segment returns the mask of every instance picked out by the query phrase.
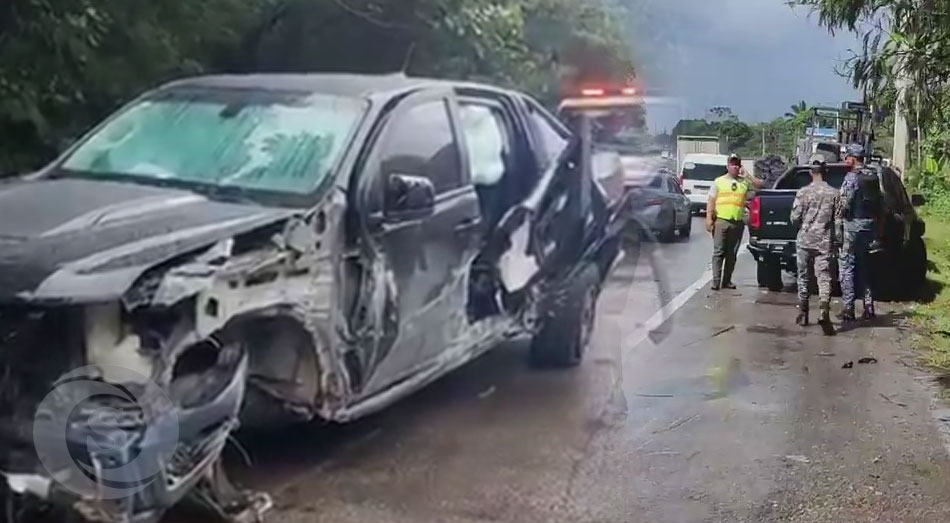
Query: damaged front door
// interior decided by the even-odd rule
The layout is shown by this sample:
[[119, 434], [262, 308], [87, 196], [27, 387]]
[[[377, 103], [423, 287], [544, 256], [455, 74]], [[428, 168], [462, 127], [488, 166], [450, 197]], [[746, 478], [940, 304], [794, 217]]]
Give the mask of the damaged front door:
[[363, 201], [371, 245], [378, 262], [375, 266], [385, 280], [390, 331], [384, 333], [375, 350], [364, 395], [371, 395], [433, 363], [432, 357], [458, 337], [467, 324], [466, 305], [469, 266], [477, 251], [481, 220], [477, 193], [465, 175], [450, 108], [451, 92], [441, 90], [409, 96], [389, 116], [362, 173]]

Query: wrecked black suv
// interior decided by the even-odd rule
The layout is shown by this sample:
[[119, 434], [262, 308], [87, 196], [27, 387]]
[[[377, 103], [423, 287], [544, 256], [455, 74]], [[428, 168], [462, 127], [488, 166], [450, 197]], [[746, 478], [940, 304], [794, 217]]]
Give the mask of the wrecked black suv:
[[[266, 496], [236, 491], [223, 476], [219, 457], [230, 433], [240, 425], [271, 425], [314, 420], [345, 422], [385, 407], [514, 335], [533, 335], [531, 359], [546, 366], [578, 365], [591, 333], [599, 288], [618, 252], [622, 208], [588, 172], [586, 148], [539, 105], [524, 95], [480, 85], [388, 76], [312, 75], [206, 76], [175, 82], [144, 95], [107, 120], [42, 172], [0, 185], [0, 469], [15, 503], [65, 507], [97, 522], [154, 521], [191, 491], [237, 521], [266, 509]], [[109, 395], [92, 391], [107, 384], [122, 392]]]

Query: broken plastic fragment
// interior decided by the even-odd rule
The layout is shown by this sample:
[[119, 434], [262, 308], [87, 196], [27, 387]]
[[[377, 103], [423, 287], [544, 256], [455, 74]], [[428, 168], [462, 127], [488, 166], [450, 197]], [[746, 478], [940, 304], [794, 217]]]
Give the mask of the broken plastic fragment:
[[784, 458], [789, 461], [807, 464], [810, 463], [810, 459], [803, 455], [789, 455]]

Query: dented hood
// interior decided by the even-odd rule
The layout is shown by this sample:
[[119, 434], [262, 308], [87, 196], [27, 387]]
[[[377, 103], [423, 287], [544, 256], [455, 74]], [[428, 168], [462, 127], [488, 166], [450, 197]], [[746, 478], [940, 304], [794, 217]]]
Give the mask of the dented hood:
[[46, 301], [84, 302], [112, 300], [122, 295], [143, 272], [156, 265], [220, 241], [289, 218], [296, 210], [213, 201], [188, 191], [127, 183], [70, 179], [54, 179], [20, 182], [0, 185], [0, 302], [41, 300]]

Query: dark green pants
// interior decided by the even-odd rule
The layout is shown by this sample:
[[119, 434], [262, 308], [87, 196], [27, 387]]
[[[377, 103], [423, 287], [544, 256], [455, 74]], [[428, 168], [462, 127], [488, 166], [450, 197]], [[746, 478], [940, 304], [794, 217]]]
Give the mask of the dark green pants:
[[718, 219], [715, 223], [713, 236], [714, 240], [714, 249], [712, 262], [713, 278], [713, 283], [725, 285], [731, 283], [740, 245], [743, 238], [745, 227], [744, 221], [733, 221]]

